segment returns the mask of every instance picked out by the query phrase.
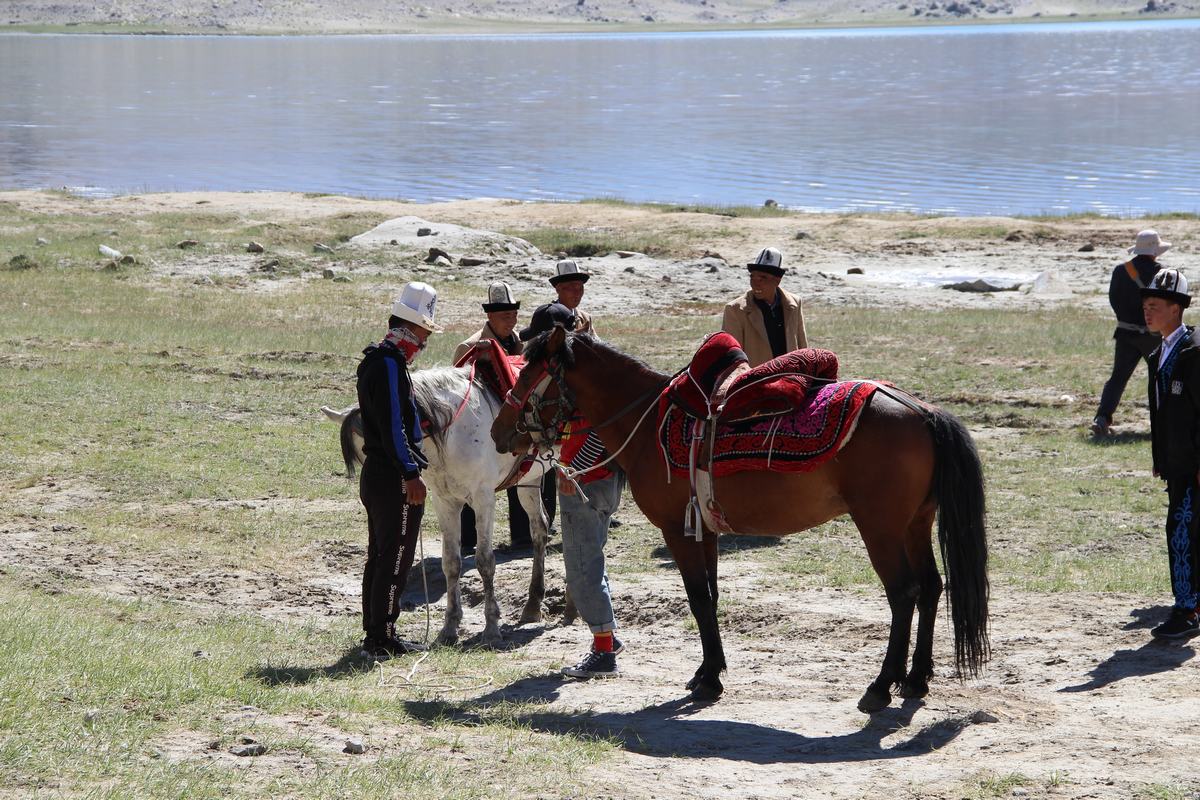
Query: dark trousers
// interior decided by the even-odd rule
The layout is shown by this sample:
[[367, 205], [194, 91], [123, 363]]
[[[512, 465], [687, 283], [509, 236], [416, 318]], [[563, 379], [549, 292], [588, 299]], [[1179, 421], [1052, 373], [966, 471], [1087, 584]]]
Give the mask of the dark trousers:
[[1195, 609], [1200, 603], [1200, 512], [1196, 505], [1200, 500], [1200, 491], [1195, 474], [1187, 477], [1167, 480], [1169, 502], [1166, 529], [1171, 581], [1176, 607], [1184, 609]]
[[1144, 334], [1118, 329], [1114, 336], [1114, 357], [1111, 375], [1103, 389], [1097, 414], [1110, 423], [1127, 383], [1140, 360], [1147, 361], [1150, 355], [1161, 344], [1161, 337], [1155, 334]]
[[401, 599], [412, 563], [424, 506], [407, 504], [402, 476], [389, 465], [382, 467], [373, 464], [374, 459], [368, 457], [361, 471], [360, 486], [360, 499], [367, 511], [369, 536], [362, 591], [363, 627], [367, 636], [377, 640], [395, 636], [395, 620], [399, 614]]
[[[513, 545], [518, 546], [531, 544], [531, 535], [528, 516], [521, 505], [515, 488], [511, 488], [506, 491], [509, 507], [509, 518], [510, 540]], [[461, 544], [464, 551], [473, 550], [477, 543], [477, 533], [475, 525], [475, 512], [468, 506], [463, 506], [461, 518]], [[542, 502], [547, 514], [548, 524], [552, 524], [556, 513], [557, 488], [554, 476], [551, 472], [544, 477], [542, 485]]]

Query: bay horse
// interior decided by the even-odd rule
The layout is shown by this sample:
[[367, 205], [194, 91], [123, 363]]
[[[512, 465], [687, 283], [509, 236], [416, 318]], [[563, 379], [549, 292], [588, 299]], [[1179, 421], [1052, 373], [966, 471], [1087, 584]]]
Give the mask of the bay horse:
[[[974, 443], [962, 423], [939, 407], [898, 401], [902, 392], [877, 390], [863, 408], [852, 436], [837, 456], [811, 472], [745, 471], [714, 478], [713, 488], [731, 528], [740, 534], [776, 537], [805, 530], [847, 513], [857, 526], [871, 562], [884, 587], [891, 614], [890, 633], [881, 671], [859, 700], [858, 708], [867, 714], [888, 706], [893, 686], [903, 698], [923, 697], [929, 689], [936, 608], [943, 589], [931, 542], [935, 516], [953, 623], [957, 676], [976, 675], [989, 656], [987, 629], [989, 591], [983, 474]], [[696, 701], [714, 701], [723, 691], [720, 675], [726, 665], [718, 624], [717, 535], [704, 528], [699, 541], [684, 534], [685, 512], [691, 499], [688, 479], [669, 479], [650, 411], [671, 378], [585, 333], [571, 333], [560, 326], [537, 337], [526, 348], [527, 365], [491, 428], [498, 451], [519, 453], [531, 440], [544, 447], [559, 434], [563, 405], [575, 407], [592, 425], [627, 476], [633, 498], [650, 522], [660, 529], [680, 571], [691, 610], [699, 630], [704, 657], [687, 686]], [[906, 671], [914, 607], [919, 617], [911, 665]]]
[[[494, 594], [495, 558], [492, 543], [496, 489], [513, 471], [520, 458], [483, 445], [486, 433], [499, 410], [501, 400], [467, 368], [433, 368], [411, 372], [413, 394], [421, 419], [431, 424], [424, 450], [430, 464], [422, 474], [430, 489], [429, 499], [442, 530], [442, 568], [446, 581], [447, 606], [437, 641], [442, 644], [457, 643], [462, 617], [460, 581], [462, 569], [461, 543], [461, 510], [467, 504], [475, 511], [478, 537], [475, 564], [483, 583], [485, 626], [481, 640], [490, 646], [500, 642], [500, 610]], [[541, 483], [548, 461], [536, 461], [515, 486], [522, 507], [528, 515], [533, 548], [532, 569], [528, 598], [517, 624], [541, 622], [545, 587], [545, 556], [549, 524], [541, 499]], [[332, 420], [339, 422], [342, 454], [349, 478], [354, 476], [355, 466], [363, 464], [361, 412], [356, 404], [340, 411], [324, 406], [321, 410]], [[568, 597], [567, 618], [575, 613]]]

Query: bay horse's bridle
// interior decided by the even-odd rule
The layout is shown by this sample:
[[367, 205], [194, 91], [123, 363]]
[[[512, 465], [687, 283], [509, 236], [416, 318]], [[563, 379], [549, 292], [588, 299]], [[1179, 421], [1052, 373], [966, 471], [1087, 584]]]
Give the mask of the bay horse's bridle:
[[[504, 404], [516, 410], [519, 415], [514, 426], [517, 433], [529, 435], [535, 444], [543, 448], [555, 446], [575, 410], [574, 398], [565, 380], [565, 371], [560, 359], [552, 357], [539, 366], [540, 372], [536, 373], [530, 389], [519, 399], [512, 389], [505, 395]], [[545, 393], [553, 380], [560, 392], [556, 398], [546, 400]], [[555, 414], [547, 421], [543, 421], [544, 413], [553, 406]]]

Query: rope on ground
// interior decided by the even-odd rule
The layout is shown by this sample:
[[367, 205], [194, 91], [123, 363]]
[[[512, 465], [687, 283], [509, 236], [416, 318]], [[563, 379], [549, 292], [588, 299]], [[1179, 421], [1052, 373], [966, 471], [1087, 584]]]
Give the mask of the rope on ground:
[[396, 676], [389, 676], [387, 668], [384, 663], [377, 661], [375, 665], [379, 667], [379, 675], [376, 684], [382, 688], [419, 689], [452, 692], [476, 692], [491, 686], [494, 682], [494, 676], [473, 675], [455, 676], [451, 677], [474, 681], [468, 685], [455, 685], [451, 683], [418, 682], [413, 680], [414, 675], [423, 662], [428, 658], [430, 652], [424, 652], [412, 665], [405, 674], [400, 674]]

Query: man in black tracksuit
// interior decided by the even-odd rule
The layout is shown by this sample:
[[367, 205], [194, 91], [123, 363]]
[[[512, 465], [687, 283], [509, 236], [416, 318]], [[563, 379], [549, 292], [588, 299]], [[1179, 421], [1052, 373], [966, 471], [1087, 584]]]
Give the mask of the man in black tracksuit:
[[420, 447], [421, 427], [407, 368], [433, 330], [440, 330], [433, 321], [436, 292], [424, 283], [409, 283], [392, 308], [388, 334], [380, 343], [367, 347], [357, 371], [357, 391], [362, 414], [365, 458], [360, 477], [360, 498], [367, 511], [369, 534], [367, 561], [364, 570], [362, 596], [364, 632], [363, 655], [379, 659], [407, 653], [420, 647], [397, 639], [395, 625], [409, 569], [413, 561], [426, 492], [420, 473], [427, 463]]
[[1140, 360], [1150, 363], [1150, 355], [1159, 345], [1161, 340], [1158, 334], [1147, 329], [1143, 315], [1140, 290], [1148, 286], [1160, 267], [1156, 258], [1171, 247], [1170, 243], [1161, 241], [1156, 231], [1146, 230], [1139, 233], [1129, 252], [1132, 258], [1114, 268], [1110, 279], [1109, 301], [1117, 320], [1113, 335], [1114, 353], [1111, 375], [1103, 388], [1097, 412], [1091, 426], [1091, 433], [1096, 436], [1105, 436], [1109, 431], [1113, 417], [1127, 383]]
[[1200, 350], [1194, 336], [1194, 329], [1182, 324], [1183, 311], [1190, 303], [1186, 279], [1175, 269], [1164, 269], [1142, 290], [1144, 315], [1148, 329], [1162, 335], [1162, 346], [1151, 355], [1149, 389], [1154, 474], [1166, 481], [1169, 505], [1166, 527], [1171, 583], [1175, 601], [1169, 618], [1151, 631], [1156, 638], [1180, 640], [1200, 634], [1197, 606], [1200, 602], [1200, 484]]

